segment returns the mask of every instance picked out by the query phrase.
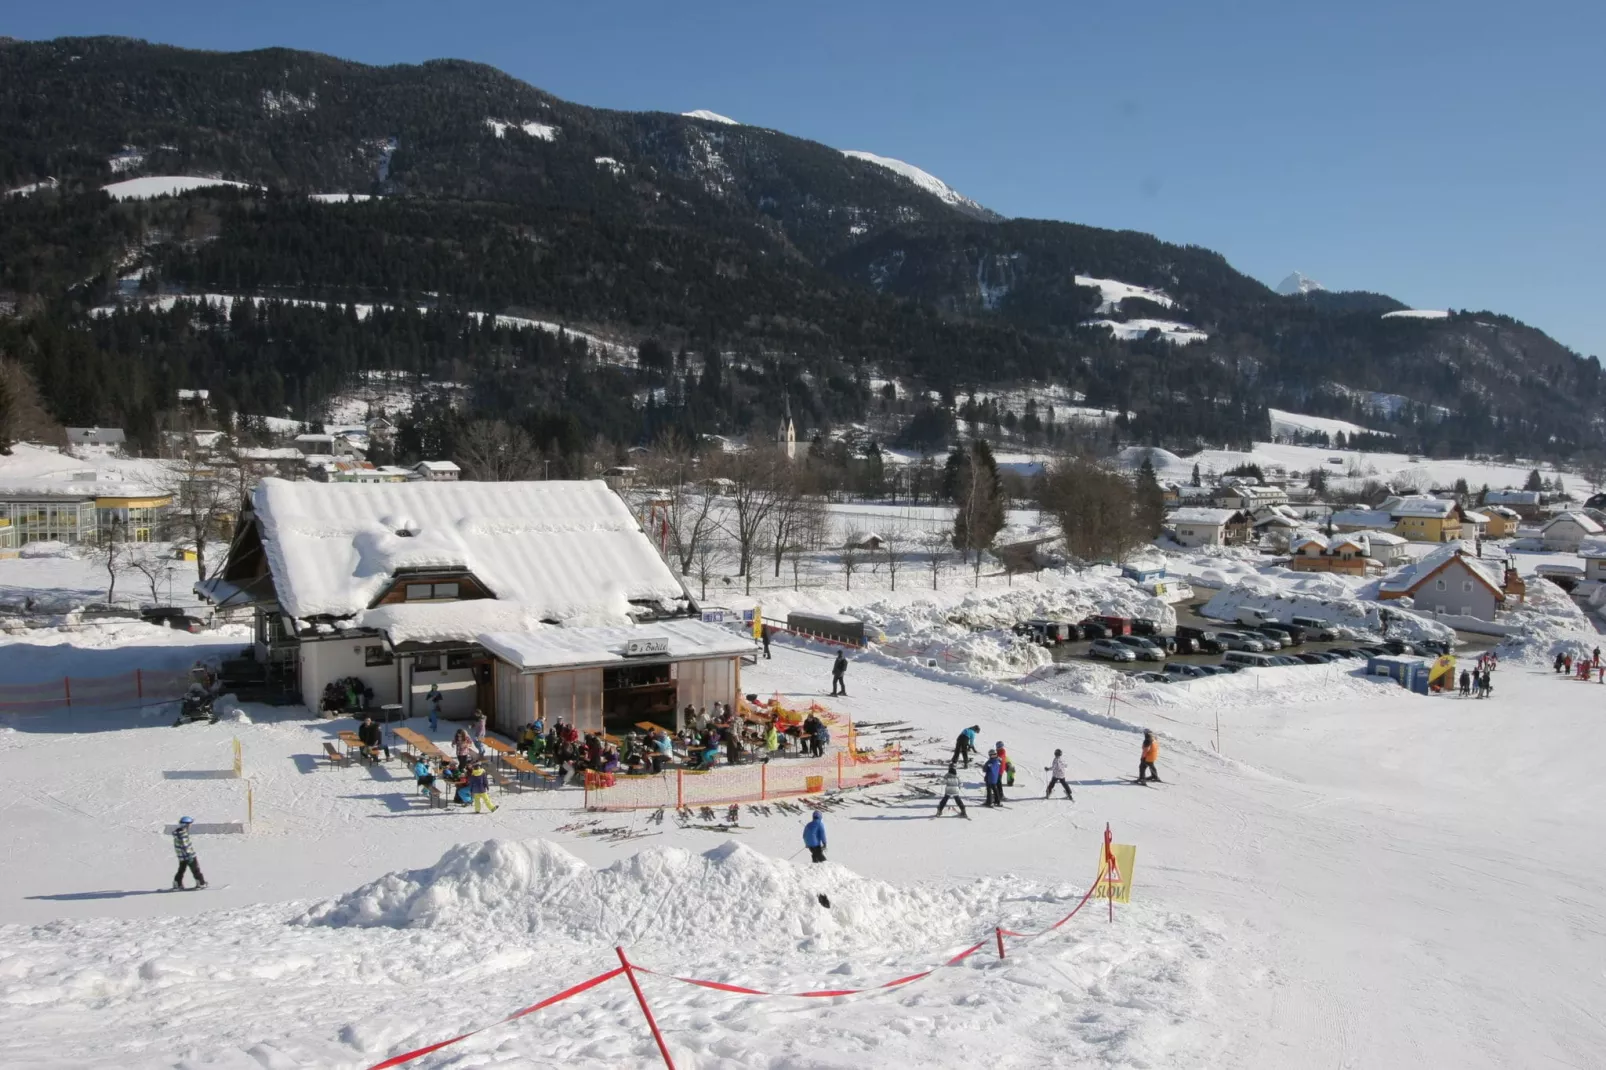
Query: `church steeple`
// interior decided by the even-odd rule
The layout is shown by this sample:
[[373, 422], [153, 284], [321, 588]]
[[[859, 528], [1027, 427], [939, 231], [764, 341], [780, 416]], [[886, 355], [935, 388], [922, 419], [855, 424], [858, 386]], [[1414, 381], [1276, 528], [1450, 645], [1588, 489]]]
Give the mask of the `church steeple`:
[[777, 444], [784, 452], [789, 462], [795, 459], [796, 443], [796, 436], [795, 427], [790, 409], [790, 398], [789, 392], [785, 399], [784, 417], [777, 434]]

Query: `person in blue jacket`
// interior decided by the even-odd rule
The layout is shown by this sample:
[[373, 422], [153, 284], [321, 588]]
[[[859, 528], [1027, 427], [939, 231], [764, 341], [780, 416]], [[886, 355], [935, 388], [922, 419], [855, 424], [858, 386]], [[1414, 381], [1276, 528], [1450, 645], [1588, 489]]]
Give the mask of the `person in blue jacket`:
[[826, 834], [822, 812], [814, 811], [811, 821], [806, 824], [803, 833], [804, 845], [810, 850], [813, 863], [820, 863], [825, 861], [825, 851], [827, 844]]
[[979, 732], [979, 725], [973, 725], [963, 730], [957, 737], [951, 764], [959, 764], [966, 768], [970, 765], [970, 755], [976, 750], [975, 741]]
[[986, 800], [983, 805], [990, 808], [1002, 805], [1002, 793], [1003, 763], [999, 758], [996, 750], [989, 750], [987, 761], [983, 765], [984, 782], [986, 791]]

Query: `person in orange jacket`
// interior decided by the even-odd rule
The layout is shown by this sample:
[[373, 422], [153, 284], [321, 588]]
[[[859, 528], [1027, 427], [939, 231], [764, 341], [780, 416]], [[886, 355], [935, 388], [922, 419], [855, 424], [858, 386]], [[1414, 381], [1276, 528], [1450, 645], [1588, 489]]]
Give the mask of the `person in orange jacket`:
[[1145, 785], [1149, 778], [1156, 782], [1160, 782], [1155, 766], [1158, 756], [1159, 750], [1157, 742], [1154, 738], [1151, 731], [1145, 729], [1141, 753], [1138, 782]]

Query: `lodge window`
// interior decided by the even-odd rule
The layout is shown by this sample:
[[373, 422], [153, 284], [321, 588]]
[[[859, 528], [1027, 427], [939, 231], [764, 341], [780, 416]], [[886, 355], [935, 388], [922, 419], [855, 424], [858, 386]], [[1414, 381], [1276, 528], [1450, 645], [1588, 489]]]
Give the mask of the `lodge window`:
[[1443, 591], [1447, 589], [1447, 585], [1445, 580], [1441, 578], [1435, 581], [1435, 589], [1439, 591]]
[[441, 667], [440, 655], [436, 653], [423, 653], [416, 656], [414, 666], [414, 672], [439, 672]]
[[452, 652], [447, 655], [446, 665], [448, 669], [467, 669], [473, 666], [473, 654], [466, 652]]
[[382, 645], [367, 645], [364, 650], [366, 666], [372, 667], [389, 665], [393, 663], [393, 655]]
[[1471, 593], [1473, 589], [1473, 581], [1468, 580], [1463, 582], [1462, 589], [1464, 593]]
[[435, 583], [408, 583], [405, 588], [405, 597], [407, 601], [431, 601], [454, 600], [460, 598], [460, 585], [456, 582], [439, 582]]

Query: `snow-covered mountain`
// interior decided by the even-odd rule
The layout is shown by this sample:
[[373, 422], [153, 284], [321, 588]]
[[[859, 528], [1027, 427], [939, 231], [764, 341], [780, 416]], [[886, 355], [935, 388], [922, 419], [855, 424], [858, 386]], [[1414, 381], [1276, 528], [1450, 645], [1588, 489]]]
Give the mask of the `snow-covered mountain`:
[[729, 125], [741, 125], [738, 121], [715, 112], [704, 109], [699, 109], [681, 113], [685, 117], [699, 119]]
[[986, 211], [980, 204], [964, 196], [933, 175], [915, 166], [900, 160], [884, 157], [867, 152], [854, 150], [841, 150], [845, 156], [871, 163], [891, 171], [909, 180], [917, 186], [951, 205], [980, 212]]
[[1287, 276], [1276, 288], [1276, 292], [1283, 295], [1297, 295], [1317, 291], [1325, 291], [1326, 287], [1319, 282], [1304, 275], [1300, 272], [1294, 271]]

